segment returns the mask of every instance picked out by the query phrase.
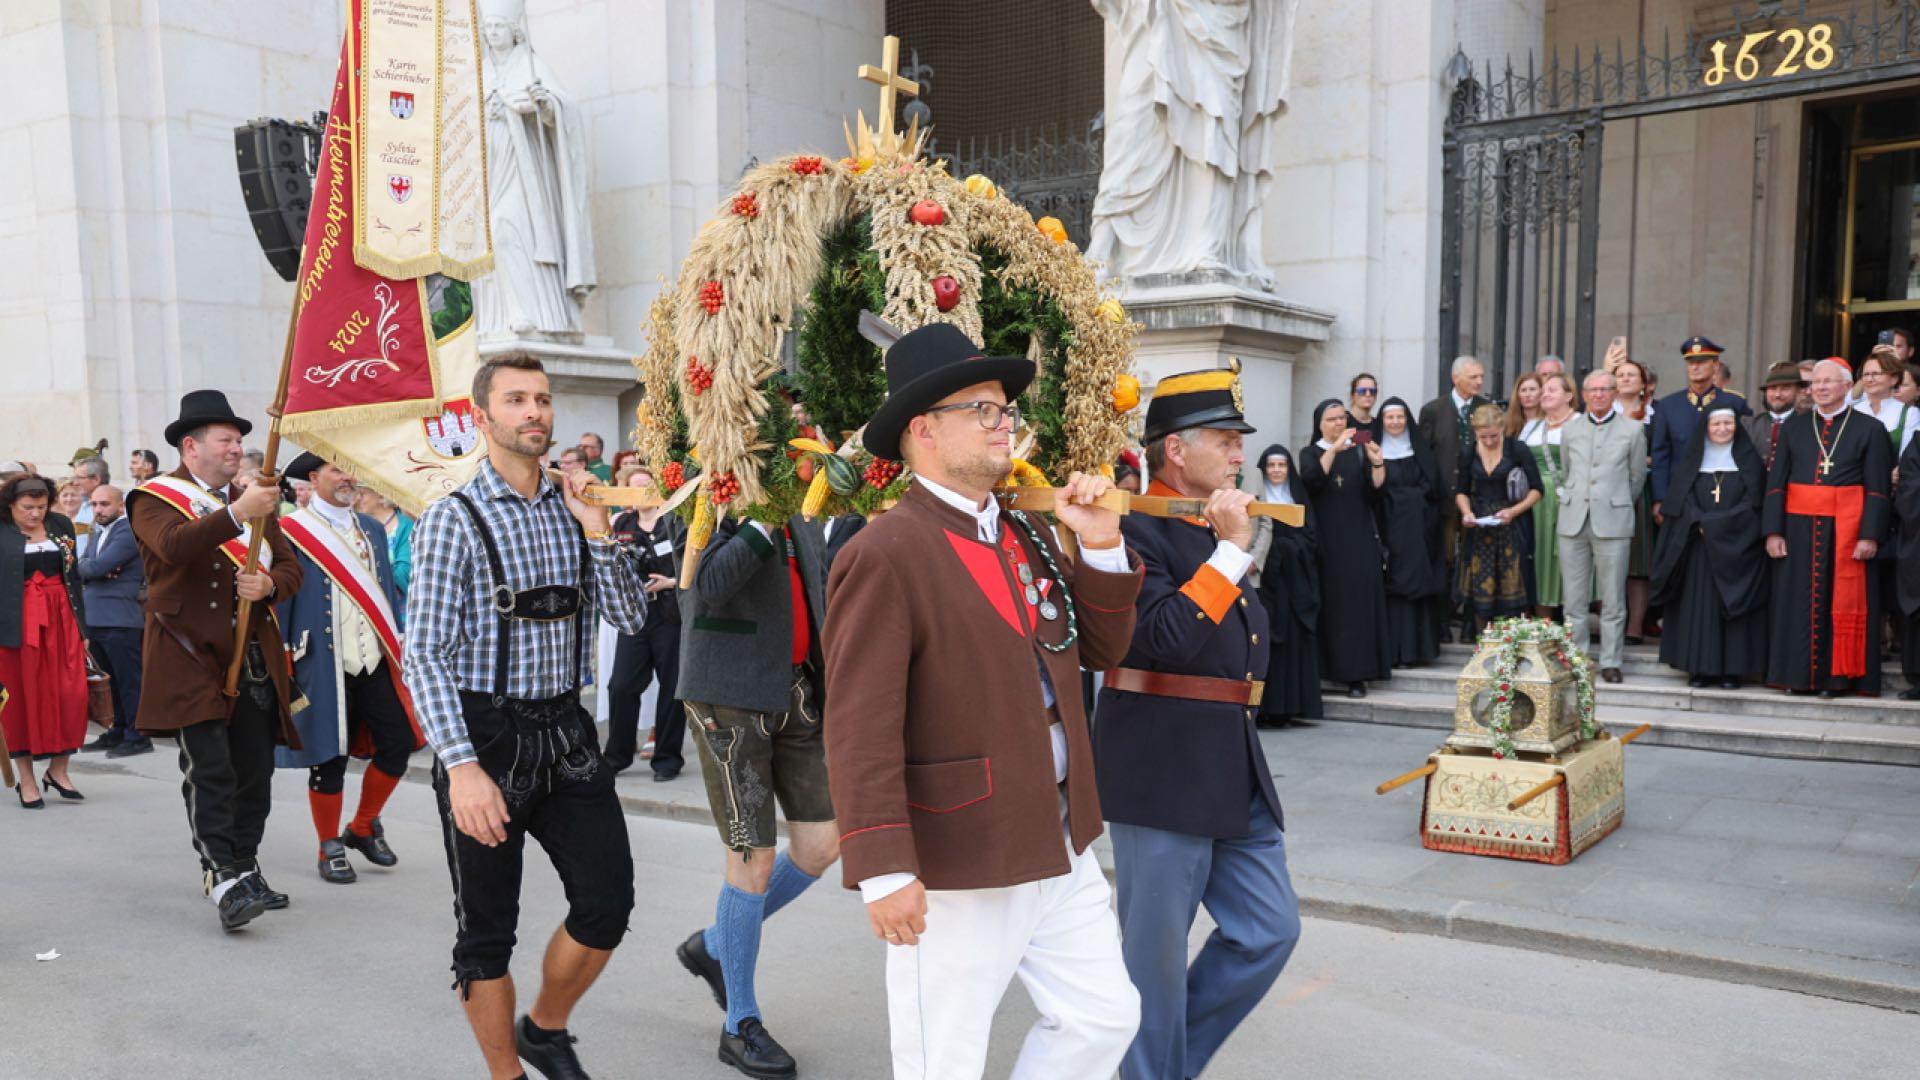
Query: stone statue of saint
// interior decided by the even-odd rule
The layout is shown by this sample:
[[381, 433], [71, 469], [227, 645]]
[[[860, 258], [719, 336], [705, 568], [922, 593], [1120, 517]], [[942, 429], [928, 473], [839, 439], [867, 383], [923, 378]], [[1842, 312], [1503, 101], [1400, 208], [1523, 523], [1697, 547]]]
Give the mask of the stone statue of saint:
[[1117, 92], [1107, 103], [1103, 169], [1093, 211], [1089, 256], [1104, 263], [1103, 275], [1120, 278], [1226, 270], [1270, 290], [1273, 281], [1262, 254], [1262, 204], [1271, 183], [1272, 127], [1285, 111], [1296, 0], [1091, 0], [1107, 22], [1120, 53]]
[[472, 283], [476, 325], [481, 340], [543, 336], [578, 342], [582, 334], [581, 306], [595, 285], [585, 149], [586, 120], [580, 108], [558, 85], [550, 68], [533, 51], [526, 34], [523, 0], [480, 0], [487, 151], [494, 270]]

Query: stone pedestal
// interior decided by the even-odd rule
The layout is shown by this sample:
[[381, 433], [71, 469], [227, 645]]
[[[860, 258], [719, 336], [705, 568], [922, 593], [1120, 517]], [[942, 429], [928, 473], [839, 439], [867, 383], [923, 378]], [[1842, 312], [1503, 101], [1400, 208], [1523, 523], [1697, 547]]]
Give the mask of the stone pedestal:
[[593, 432], [603, 436], [608, 460], [626, 441], [625, 436], [632, 423], [632, 416], [622, 410], [622, 395], [637, 385], [633, 354], [615, 347], [611, 338], [586, 336], [580, 344], [530, 338], [483, 340], [478, 347], [482, 361], [504, 356], [530, 356], [540, 360], [546, 370], [554, 400], [554, 455], [577, 442], [582, 433]]
[[[1120, 295], [1131, 317], [1143, 327], [1135, 342], [1135, 358], [1145, 387], [1180, 371], [1227, 367], [1234, 356], [1241, 360], [1245, 413], [1258, 432], [1246, 438], [1249, 461], [1266, 445], [1277, 442], [1292, 448], [1305, 437], [1291, 430], [1294, 361], [1311, 345], [1328, 341], [1334, 315], [1287, 301], [1238, 275], [1214, 271], [1175, 275], [1149, 275], [1127, 280]], [[1255, 483], [1252, 468], [1247, 469], [1247, 483]]]

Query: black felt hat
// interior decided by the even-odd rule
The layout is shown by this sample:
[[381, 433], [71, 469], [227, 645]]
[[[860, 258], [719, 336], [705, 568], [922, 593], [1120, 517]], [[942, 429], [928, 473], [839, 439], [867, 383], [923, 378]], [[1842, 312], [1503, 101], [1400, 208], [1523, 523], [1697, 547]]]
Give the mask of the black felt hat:
[[283, 471], [282, 476], [287, 480], [310, 481], [313, 472], [326, 463], [325, 459], [309, 451], [304, 451], [290, 462]]
[[223, 391], [206, 389], [190, 391], [182, 396], [178, 418], [164, 429], [164, 438], [168, 444], [177, 449], [185, 435], [201, 427], [211, 424], [223, 424], [236, 427], [242, 436], [249, 434], [253, 426], [251, 422], [234, 414]]
[[987, 357], [962, 331], [948, 324], [934, 323], [905, 334], [888, 349], [884, 358], [889, 396], [866, 425], [862, 441], [866, 449], [881, 459], [900, 460], [900, 439], [910, 420], [957, 391], [985, 382], [1000, 382], [1010, 403], [1024, 391], [1035, 376], [1035, 364], [1022, 357]]
[[1256, 431], [1244, 418], [1244, 405], [1237, 365], [1231, 368], [1202, 370], [1182, 373], [1164, 378], [1155, 386], [1145, 419], [1144, 440], [1150, 442], [1181, 431], [1199, 428], [1212, 428], [1249, 433]]

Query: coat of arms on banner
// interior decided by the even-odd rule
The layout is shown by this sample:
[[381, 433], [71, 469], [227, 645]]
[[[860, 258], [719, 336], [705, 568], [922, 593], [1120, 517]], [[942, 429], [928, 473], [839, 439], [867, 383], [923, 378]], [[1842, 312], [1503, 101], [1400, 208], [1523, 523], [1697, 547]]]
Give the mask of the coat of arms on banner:
[[408, 201], [413, 189], [413, 182], [410, 176], [395, 174], [390, 174], [388, 180], [389, 194], [396, 203], [404, 203]]
[[402, 120], [409, 119], [414, 113], [414, 95], [410, 92], [394, 91], [390, 93], [389, 102], [390, 111], [395, 118]]
[[447, 458], [461, 458], [472, 452], [478, 445], [480, 440], [469, 397], [461, 397], [445, 401], [443, 412], [438, 416], [426, 418], [421, 421], [429, 444], [436, 453]]

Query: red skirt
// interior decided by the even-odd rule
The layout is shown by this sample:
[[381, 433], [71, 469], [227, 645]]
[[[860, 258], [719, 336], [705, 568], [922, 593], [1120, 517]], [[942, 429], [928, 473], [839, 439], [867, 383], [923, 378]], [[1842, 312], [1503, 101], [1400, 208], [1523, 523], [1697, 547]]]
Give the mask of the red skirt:
[[0, 715], [0, 723], [10, 756], [43, 759], [74, 753], [84, 743], [88, 718], [88, 693], [80, 633], [61, 578], [36, 573], [23, 584], [21, 647], [0, 649], [0, 683], [11, 697]]

